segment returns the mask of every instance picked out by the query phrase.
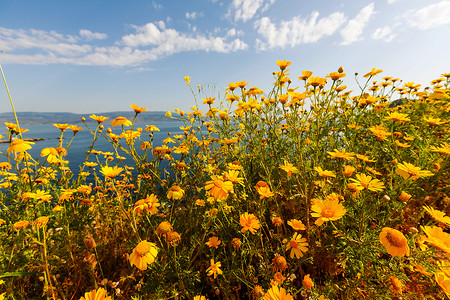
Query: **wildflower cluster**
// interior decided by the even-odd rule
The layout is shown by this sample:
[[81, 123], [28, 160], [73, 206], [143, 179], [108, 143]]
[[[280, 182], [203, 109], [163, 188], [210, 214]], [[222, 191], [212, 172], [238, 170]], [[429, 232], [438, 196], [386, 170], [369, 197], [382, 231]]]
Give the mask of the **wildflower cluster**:
[[[273, 88], [267, 93], [245, 81], [229, 83], [223, 96], [205, 96], [202, 87], [192, 88], [189, 75], [184, 79], [196, 103], [188, 113], [178, 109], [165, 115], [180, 122], [179, 132], [167, 136], [159, 146], [154, 143], [154, 134], [160, 130], [154, 125], [139, 126], [138, 115], [148, 110], [132, 103], [135, 118], [90, 116], [95, 123], [83, 121], [83, 125], [54, 124], [60, 135], [57, 145], [42, 150], [38, 159], [26, 152], [35, 145], [22, 137], [26, 130], [13, 123], [6, 123], [9, 146], [0, 165], [0, 220], [2, 287], [14, 298], [35, 298], [43, 295], [56, 299], [130, 299], [135, 296], [150, 299], [175, 298], [198, 299], [359, 299], [440, 298], [450, 295], [450, 236], [449, 159], [450, 73], [444, 74], [428, 88], [420, 89], [420, 85], [390, 77], [374, 80], [382, 71], [375, 68], [357, 80], [359, 91], [346, 91], [343, 68], [320, 77], [309, 71], [296, 72], [298, 78], [291, 78], [290, 61], [277, 61]], [[93, 137], [79, 170], [70, 170], [67, 157], [77, 132], [87, 130]], [[97, 150], [98, 139], [106, 139], [112, 146], [112, 151]]]

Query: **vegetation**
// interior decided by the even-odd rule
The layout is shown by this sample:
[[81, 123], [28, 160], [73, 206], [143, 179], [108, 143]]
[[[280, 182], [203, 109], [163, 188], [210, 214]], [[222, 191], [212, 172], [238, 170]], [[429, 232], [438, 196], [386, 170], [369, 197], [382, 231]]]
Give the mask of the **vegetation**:
[[[10, 145], [0, 166], [0, 240], [0, 290], [2, 299], [197, 299], [441, 299], [450, 295], [450, 159], [449, 125], [450, 72], [432, 82], [432, 87], [420, 90], [420, 85], [389, 77], [373, 81], [382, 71], [375, 68], [360, 78], [355, 76], [361, 91], [352, 94], [343, 84], [344, 72], [342, 68], [323, 77], [313, 77], [311, 71], [303, 71], [298, 80], [289, 78], [288, 61], [276, 61], [280, 71], [274, 72], [274, 87], [268, 94], [244, 81], [230, 83], [222, 100], [204, 94], [200, 86], [192, 87], [188, 76], [184, 78], [197, 104], [188, 113], [178, 109], [166, 115], [184, 123], [182, 135], [169, 135], [162, 145], [154, 145], [152, 136], [158, 127], [135, 128], [136, 117], [147, 109], [132, 104], [134, 119], [119, 116], [105, 129], [107, 117], [91, 115], [97, 126], [83, 122], [83, 126], [54, 123], [61, 132], [59, 144], [43, 150], [39, 159], [26, 153], [34, 144], [24, 141], [19, 123], [6, 123]], [[85, 162], [78, 170], [69, 170], [65, 158], [80, 129], [92, 133], [92, 144], [87, 146]], [[114, 147], [115, 153], [95, 150], [98, 139], [107, 139]], [[199, 110], [198, 99], [209, 108], [206, 114]], [[96, 181], [89, 185], [86, 179], [90, 173]], [[400, 104], [390, 105], [397, 98], [407, 99]], [[121, 128], [121, 134], [112, 133], [115, 126]]]

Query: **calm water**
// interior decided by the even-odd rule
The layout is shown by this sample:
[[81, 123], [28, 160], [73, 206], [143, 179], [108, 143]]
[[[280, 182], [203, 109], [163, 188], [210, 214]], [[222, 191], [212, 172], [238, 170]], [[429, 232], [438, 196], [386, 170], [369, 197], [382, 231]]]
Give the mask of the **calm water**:
[[[57, 147], [60, 134], [60, 130], [52, 125], [30, 125], [22, 127], [29, 129], [29, 131], [23, 134], [23, 138], [44, 138], [45, 140], [36, 142], [28, 152], [33, 158], [43, 161], [40, 155], [41, 150], [47, 147]], [[69, 167], [74, 174], [79, 170], [79, 166], [85, 161], [85, 154], [88, 150], [92, 142], [93, 137], [85, 127], [81, 126], [83, 130], [77, 133], [69, 149], [66, 158], [69, 162]], [[184, 133], [178, 128], [184, 124], [178, 121], [172, 121], [169, 122], [136, 123], [134, 128], [144, 128], [148, 125], [154, 125], [160, 129], [160, 132], [154, 132], [154, 137], [153, 146], [161, 146], [163, 139], [167, 138], [169, 131], [172, 135]], [[94, 150], [114, 152], [114, 148], [104, 137], [100, 137], [95, 143]], [[68, 128], [64, 134], [64, 147], [69, 142], [73, 133]], [[0, 153], [7, 154], [8, 143], [0, 144]], [[116, 134], [121, 134], [121, 127], [115, 127], [112, 132]], [[8, 161], [4, 155], [0, 155], [0, 162]], [[144, 141], [147, 136], [147, 132], [143, 131], [141, 137]], [[95, 158], [92, 154], [88, 161], [96, 162]], [[92, 130], [95, 129], [96, 124], [92, 123], [89, 126]], [[127, 158], [125, 162], [131, 165], [131, 159]], [[127, 157], [123, 152], [119, 150], [121, 156]], [[106, 123], [104, 131], [106, 134]], [[141, 144], [138, 142], [136, 148]]]

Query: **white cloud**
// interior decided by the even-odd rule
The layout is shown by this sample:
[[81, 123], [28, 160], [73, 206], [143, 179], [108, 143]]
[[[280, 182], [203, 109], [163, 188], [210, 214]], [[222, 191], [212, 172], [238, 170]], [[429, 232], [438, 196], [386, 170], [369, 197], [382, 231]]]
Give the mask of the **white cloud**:
[[342, 45], [347, 45], [362, 39], [361, 36], [365, 27], [374, 13], [374, 3], [372, 2], [361, 10], [354, 19], [350, 20], [344, 28], [340, 32], [343, 39]]
[[246, 22], [251, 19], [256, 15], [257, 11], [263, 12], [267, 10], [271, 4], [275, 3], [275, 0], [268, 0], [264, 4], [265, 0], [233, 0], [228, 9], [228, 16], [234, 15], [234, 21], [241, 21]]
[[[132, 26], [136, 33], [123, 36], [121, 40], [108, 46], [101, 46], [95, 45], [96, 40], [87, 40], [87, 37], [104, 38], [103, 34], [97, 34], [85, 29], [80, 31], [80, 36], [63, 35], [52, 31], [30, 30], [17, 30], [0, 27], [0, 49], [10, 52], [0, 57], [2, 63], [37, 64], [47, 64], [56, 63], [82, 65], [134, 66], [138, 67], [145, 63], [176, 53], [190, 51], [207, 51], [226, 53], [248, 49], [248, 45], [240, 39], [230, 36], [231, 31], [222, 37], [210, 35], [206, 36], [195, 32], [183, 33], [171, 28], [166, 28], [164, 21], [154, 22], [141, 26]], [[234, 36], [239, 35], [236, 30]]]
[[392, 4], [400, 0], [387, 0], [388, 4]]
[[107, 34], [102, 33], [98, 33], [92, 32], [89, 30], [84, 29], [79, 31], [80, 36], [88, 40], [100, 39], [99, 40], [105, 39], [107, 38]]
[[279, 47], [281, 48], [292, 47], [300, 44], [309, 43], [314, 43], [326, 36], [332, 35], [346, 20], [344, 14], [339, 12], [336, 12], [324, 18], [318, 19], [320, 13], [314, 12], [304, 20], [299, 15], [288, 21], [282, 21], [278, 26], [272, 22], [268, 17], [264, 17], [254, 23], [255, 28], [262, 39], [257, 39], [256, 44], [257, 49], [262, 50]]
[[191, 12], [192, 13], [186, 12], [185, 15], [186, 18], [189, 19], [193, 20], [199, 17], [202, 17], [203, 15], [203, 13]]
[[30, 50], [28, 49], [40, 50], [55, 56], [61, 55], [66, 56], [77, 56], [91, 51], [91, 46], [86, 44], [77, 44], [79, 38], [75, 36], [59, 34], [53, 31], [47, 31], [31, 29], [32, 30], [23, 30], [21, 29], [17, 30], [0, 27], [0, 49], [8, 51], [21, 50]]
[[394, 38], [396, 35], [392, 33], [392, 31], [389, 26], [385, 26], [383, 27], [377, 28], [372, 35], [372, 38], [378, 40], [382, 40], [386, 42], [391, 42]]
[[427, 6], [421, 9], [408, 11], [404, 16], [410, 26], [418, 28], [424, 30], [439, 27], [443, 25], [450, 24], [450, 1], [441, 1], [441, 2]]

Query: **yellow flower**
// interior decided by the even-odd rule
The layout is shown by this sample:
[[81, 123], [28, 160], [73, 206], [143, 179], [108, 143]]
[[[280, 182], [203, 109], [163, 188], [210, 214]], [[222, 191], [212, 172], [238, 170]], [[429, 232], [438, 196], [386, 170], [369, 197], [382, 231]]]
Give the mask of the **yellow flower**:
[[34, 221], [33, 225], [38, 228], [40, 228], [45, 227], [49, 220], [49, 218], [45, 216], [43, 216], [38, 218]]
[[347, 150], [343, 149], [340, 151], [336, 150], [338, 149], [333, 149], [336, 151], [332, 152], [326, 152], [331, 155], [329, 156], [332, 158], [342, 159], [347, 160], [351, 160], [355, 154], [352, 152], [347, 152], [345, 151]]
[[324, 78], [318, 77], [309, 77], [308, 81], [308, 85], [310, 85], [314, 87], [318, 87], [316, 86], [323, 87], [327, 82], [328, 81]]
[[156, 213], [160, 204], [157, 202], [159, 201], [156, 195], [152, 194], [150, 195], [149, 195], [144, 199], [139, 200], [135, 203], [134, 208], [135, 213], [138, 214], [144, 210], [151, 215], [157, 214]]
[[16, 139], [12, 141], [10, 145], [7, 149], [7, 152], [9, 153], [13, 152], [20, 153], [26, 152], [25, 151], [32, 148], [30, 145], [35, 143], [31, 142], [25, 141], [21, 139]]
[[448, 297], [450, 297], [450, 277], [447, 273], [440, 271], [442, 272], [436, 272], [435, 275], [435, 279], [438, 284]]
[[94, 114], [89, 117], [91, 118], [98, 122], [99, 123], [101, 123], [107, 120], [108, 119], [110, 118], [108, 117], [101, 116], [97, 116]]
[[99, 288], [98, 290], [94, 290], [85, 293], [84, 297], [81, 297], [80, 300], [111, 300], [111, 298], [110, 296], [106, 297], [107, 291], [103, 288]]
[[287, 291], [283, 288], [282, 287], [278, 287], [278, 285], [273, 285], [264, 295], [264, 300], [293, 300], [293, 296], [288, 293], [285, 292]]
[[372, 179], [372, 177], [364, 174], [357, 174], [355, 179], [351, 178], [350, 181], [354, 182], [358, 190], [369, 189], [367, 190], [374, 191], [382, 191], [385, 187], [383, 183], [377, 179]]
[[133, 253], [129, 256], [129, 260], [131, 265], [135, 265], [138, 269], [142, 270], [146, 270], [148, 264], [152, 264], [154, 261], [157, 255], [158, 251], [155, 244], [145, 240], [141, 242], [133, 249]]
[[233, 183], [230, 181], [225, 181], [223, 177], [219, 176], [213, 176], [212, 181], [207, 181], [206, 183], [205, 190], [209, 191], [209, 194], [215, 198], [216, 199], [225, 199], [227, 198], [229, 193], [233, 191]]
[[450, 234], [445, 232], [444, 231], [441, 227], [435, 226], [424, 226], [422, 228], [426, 235], [426, 237], [423, 237], [423, 241], [431, 244], [436, 248], [441, 250], [447, 253], [448, 254], [450, 254]]
[[146, 128], [144, 130], [148, 132], [152, 131], [150, 132], [158, 131], [159, 133], [160, 129], [153, 125], [146, 125]]
[[158, 226], [156, 230], [156, 234], [157, 233], [160, 235], [164, 234], [165, 235], [166, 235], [174, 230], [173, 229], [172, 225], [169, 222], [165, 221], [162, 221]]
[[397, 277], [393, 276], [392, 276], [388, 279], [390, 279], [390, 287], [393, 292], [397, 294], [402, 294], [403, 290], [403, 285], [400, 280]]
[[306, 242], [306, 238], [302, 238], [301, 235], [296, 232], [295, 232], [293, 236], [286, 246], [286, 251], [291, 250], [290, 255], [291, 258], [295, 258], [293, 257], [299, 258], [303, 256], [303, 253], [307, 251], [308, 249], [309, 244]]
[[260, 196], [260, 199], [267, 198], [268, 198], [274, 195], [271, 191], [269, 186], [268, 186], [266, 182], [262, 181], [259, 181], [256, 185], [255, 187]]
[[402, 163], [404, 164], [400, 163], [398, 164], [398, 168], [396, 172], [399, 175], [405, 179], [409, 179], [414, 180], [425, 177], [432, 176], [435, 174], [430, 171], [426, 170], [422, 170], [418, 167], [406, 162]]
[[221, 242], [218, 238], [219, 237], [214, 236], [209, 238], [208, 242], [204, 243], [211, 248], [212, 247], [216, 248], [217, 250], [218, 246], [222, 243]]
[[129, 126], [133, 123], [132, 122], [124, 117], [119, 116], [112, 121], [111, 125], [112, 127], [124, 125], [125, 126]]
[[408, 121], [412, 121], [411, 120], [408, 116], [408, 114], [405, 114], [396, 112], [392, 112], [391, 114], [390, 112], [388, 116], [383, 119], [386, 120], [390, 120], [395, 121], [401, 123]]
[[363, 76], [365, 78], [374, 76], [384, 71], [379, 69], [373, 68], [372, 69], [369, 73], [368, 73]]
[[105, 166], [101, 168], [101, 173], [106, 177], [111, 179], [119, 175], [123, 170], [124, 169], [116, 166], [113, 167]]
[[318, 172], [319, 176], [327, 178], [325, 177], [336, 177], [335, 173], [332, 171], [328, 170], [324, 170], [320, 167], [315, 167], [314, 170]]
[[246, 212], [240, 216], [240, 225], [244, 227], [241, 230], [242, 233], [246, 232], [248, 230], [253, 234], [257, 233], [256, 232], [260, 227], [260, 223], [256, 216], [253, 214], [249, 214]]
[[380, 241], [386, 249], [389, 254], [393, 256], [405, 256], [403, 255], [409, 256], [410, 250], [409, 246], [408, 246], [406, 237], [399, 231], [385, 226], [379, 236]]
[[188, 76], [186, 76], [183, 78], [186, 83], [186, 85], [189, 85], [190, 83], [190, 77]]
[[167, 197], [169, 199], [179, 200], [184, 196], [185, 192], [181, 187], [177, 186], [173, 186], [168, 190]]
[[286, 60], [277, 60], [276, 63], [282, 71], [286, 69], [290, 64], [291, 66], [291, 62], [290, 62]]
[[319, 218], [315, 222], [316, 226], [321, 226], [324, 222], [329, 221], [333, 221], [337, 220], [341, 218], [345, 215], [346, 211], [345, 207], [337, 200], [317, 200], [312, 204], [311, 209], [311, 217]]
[[386, 130], [382, 125], [376, 125], [378, 126], [373, 126], [369, 128], [369, 132], [370, 131], [376, 136], [378, 140], [382, 141], [386, 139], [386, 137], [391, 135], [391, 133], [387, 131]]
[[196, 295], [195, 297], [194, 295], [194, 300], [209, 300], [204, 296], [200, 295]]
[[301, 80], [306, 80], [314, 73], [310, 71], [305, 71], [307, 70], [303, 71], [302, 72], [302, 76], [300, 77], [297, 78]]
[[439, 222], [446, 224], [448, 226], [450, 226], [450, 216], [446, 216], [446, 213], [433, 208], [428, 206], [424, 206], [425, 211], [436, 221]]
[[139, 105], [132, 104], [130, 105], [132, 109], [133, 109], [136, 114], [137, 114], [147, 111], [148, 109], [141, 107], [137, 106]]
[[295, 231], [304, 230], [306, 230], [306, 228], [302, 221], [295, 219], [292, 219], [286, 223], [291, 226]]
[[68, 127], [69, 129], [69, 124], [62, 124], [54, 123], [56, 124], [52, 124], [59, 129], [64, 132]]
[[280, 169], [285, 170], [283, 171], [287, 172], [287, 176], [289, 177], [293, 174], [291, 173], [298, 173], [298, 169], [297, 168], [292, 165], [294, 164], [289, 163], [285, 161], [284, 161], [283, 165], [279, 165]]
[[328, 77], [332, 79], [334, 81], [338, 80], [346, 76], [346, 74], [344, 73], [335, 72], [331, 72], [331, 73], [326, 75], [326, 77]]
[[214, 259], [211, 259], [210, 262], [211, 265], [210, 266], [206, 271], [208, 276], [214, 275], [214, 279], [218, 278], [217, 277], [217, 274], [221, 275], [223, 273], [221, 269], [220, 270], [221, 264], [221, 262], [214, 262]]
[[445, 154], [450, 155], [450, 143], [444, 142], [440, 147], [432, 146], [430, 147], [431, 151], [440, 153], [441, 154]]

